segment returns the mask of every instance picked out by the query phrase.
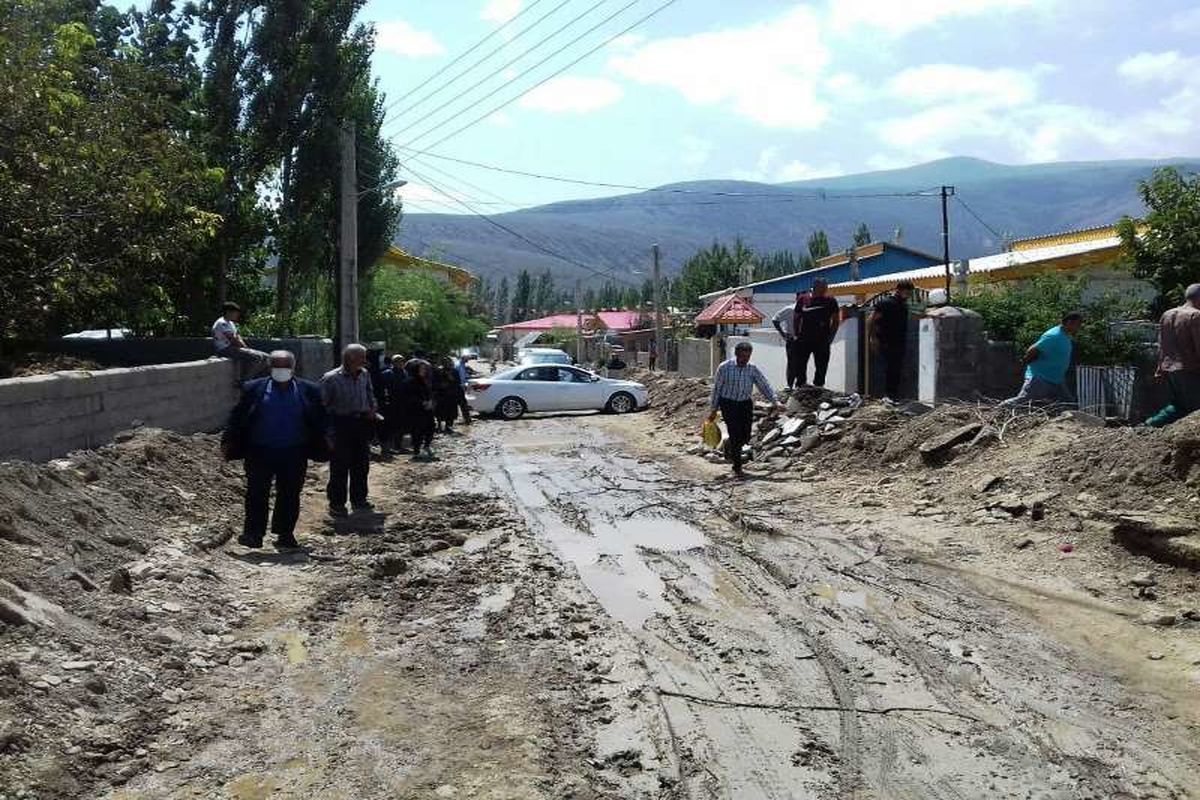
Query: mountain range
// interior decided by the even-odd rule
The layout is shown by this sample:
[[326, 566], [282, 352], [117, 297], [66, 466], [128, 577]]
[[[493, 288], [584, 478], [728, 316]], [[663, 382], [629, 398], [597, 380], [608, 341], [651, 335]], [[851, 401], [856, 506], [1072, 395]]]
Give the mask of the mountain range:
[[958, 156], [902, 169], [779, 184], [726, 180], [692, 181], [614, 197], [561, 202], [490, 216], [495, 222], [523, 236], [528, 243], [479, 216], [446, 214], [405, 214], [397, 240], [407, 251], [460, 265], [488, 279], [550, 269], [559, 281], [580, 279], [594, 285], [608, 276], [640, 284], [648, 274], [652, 242], [661, 245], [664, 269], [668, 275], [698, 250], [718, 241], [730, 243], [739, 238], [756, 251], [806, 250], [807, 238], [815, 230], [825, 230], [833, 251], [848, 247], [859, 224], [865, 222], [876, 239], [901, 241], [907, 246], [936, 254], [941, 253], [941, 185], [956, 188], [949, 205], [951, 259], [974, 257], [1001, 251], [1006, 240], [1113, 223], [1123, 215], [1139, 215], [1143, 210], [1137, 187], [1157, 167], [1171, 165], [1189, 171], [1200, 171], [1200, 158], [1007, 165]]

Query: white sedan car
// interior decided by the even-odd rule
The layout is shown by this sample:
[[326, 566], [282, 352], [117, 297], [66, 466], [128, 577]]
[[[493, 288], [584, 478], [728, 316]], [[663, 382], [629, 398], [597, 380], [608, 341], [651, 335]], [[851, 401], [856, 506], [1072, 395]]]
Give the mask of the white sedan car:
[[536, 365], [513, 368], [487, 377], [470, 380], [468, 386], [467, 399], [472, 409], [479, 414], [495, 414], [506, 420], [515, 420], [530, 412], [600, 410], [616, 413], [626, 413], [647, 407], [650, 403], [646, 386], [635, 382], [603, 378], [578, 367], [559, 365]]

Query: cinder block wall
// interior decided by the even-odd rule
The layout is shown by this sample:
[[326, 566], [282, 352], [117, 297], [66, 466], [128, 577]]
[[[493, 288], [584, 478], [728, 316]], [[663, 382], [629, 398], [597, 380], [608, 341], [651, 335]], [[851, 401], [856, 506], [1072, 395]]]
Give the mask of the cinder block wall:
[[43, 461], [80, 449], [97, 447], [110, 441], [116, 433], [139, 423], [184, 433], [219, 430], [237, 398], [234, 363], [224, 359], [209, 360], [116, 369], [93, 372], [75, 371], [0, 380], [0, 459]]
[[713, 342], [708, 339], [697, 339], [689, 338], [678, 341], [678, 371], [681, 376], [688, 377], [711, 377], [713, 373]]

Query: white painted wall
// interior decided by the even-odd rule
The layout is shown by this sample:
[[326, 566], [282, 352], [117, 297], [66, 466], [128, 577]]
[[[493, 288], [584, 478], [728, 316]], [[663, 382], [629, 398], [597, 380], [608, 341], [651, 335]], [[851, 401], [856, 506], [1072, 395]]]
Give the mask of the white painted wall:
[[831, 356], [827, 376], [826, 387], [833, 391], [852, 393], [860, 391], [858, 383], [859, 366], [860, 326], [857, 319], [853, 318], [842, 322], [831, 345]]
[[[859, 326], [855, 320], [848, 320], [841, 325], [831, 347], [831, 356], [825, 387], [833, 391], [850, 393], [859, 391], [858, 381]], [[776, 330], [754, 329], [746, 336], [728, 337], [726, 341], [726, 357], [732, 357], [736, 344], [740, 341], [750, 341], [754, 348], [752, 363], [757, 364], [775, 388], [780, 389], [786, 386], [787, 366], [786, 346]], [[810, 361], [806, 378], [811, 381], [813, 374], [813, 367]]]
[[937, 325], [934, 319], [926, 317], [919, 320], [918, 337], [918, 401], [930, 405], [935, 405], [937, 398]]

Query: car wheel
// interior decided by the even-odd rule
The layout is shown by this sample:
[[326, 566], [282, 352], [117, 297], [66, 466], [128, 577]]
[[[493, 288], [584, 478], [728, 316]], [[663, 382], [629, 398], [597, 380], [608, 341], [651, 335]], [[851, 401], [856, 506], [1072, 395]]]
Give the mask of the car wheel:
[[612, 413], [621, 414], [629, 413], [635, 410], [637, 405], [634, 397], [628, 393], [624, 392], [619, 392], [611, 397], [608, 402], [606, 409]]
[[510, 421], [519, 419], [526, 413], [527, 407], [524, 401], [518, 397], [513, 396], [505, 398], [497, 405], [497, 414], [506, 420]]

